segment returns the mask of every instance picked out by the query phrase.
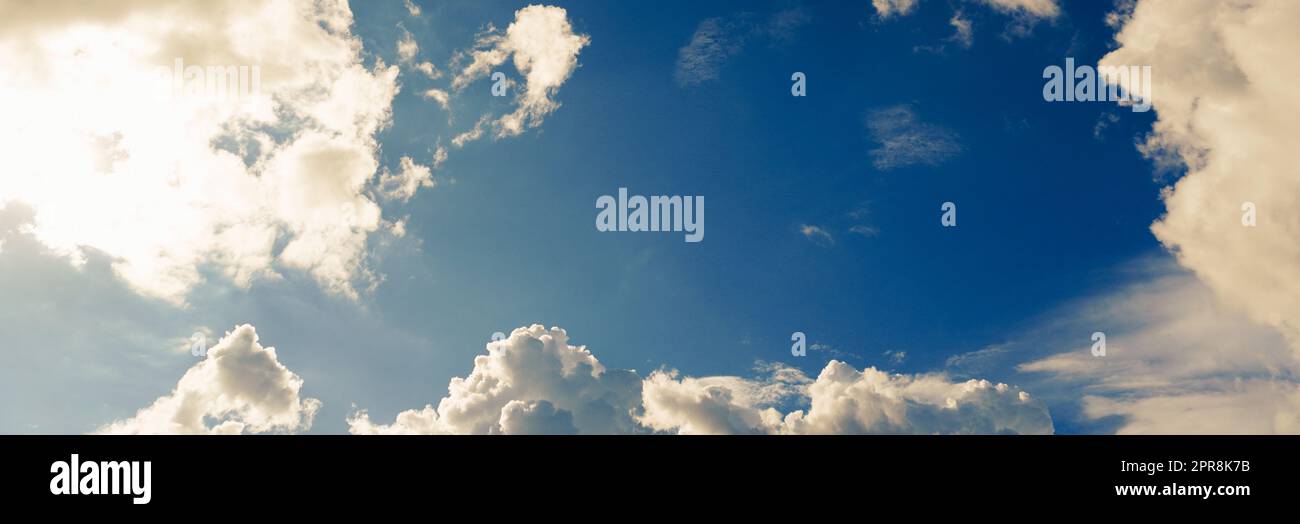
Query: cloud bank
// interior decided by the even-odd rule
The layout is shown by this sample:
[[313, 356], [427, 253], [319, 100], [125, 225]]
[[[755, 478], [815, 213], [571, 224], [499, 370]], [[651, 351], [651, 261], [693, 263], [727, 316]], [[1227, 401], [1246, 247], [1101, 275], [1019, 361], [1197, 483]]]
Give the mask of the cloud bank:
[[[896, 375], [870, 368], [859, 371], [842, 362], [832, 361], [812, 380], [799, 370], [776, 364], [763, 365], [759, 377], [685, 377], [673, 370], [658, 370], [643, 379], [631, 370], [607, 370], [585, 347], [569, 345], [565, 330], [537, 325], [514, 330], [507, 339], [487, 344], [487, 354], [477, 357], [469, 377], [451, 379], [447, 396], [434, 405], [399, 413], [392, 424], [375, 423], [364, 409], [348, 417], [349, 431], [355, 434], [487, 434], [554, 433], [600, 434], [619, 433], [744, 434], [901, 433], [917, 434], [956, 433], [1051, 433], [1054, 426], [1044, 405], [1019, 388], [980, 380], [953, 382], [944, 374]], [[808, 408], [782, 412], [782, 406], [800, 403]]]

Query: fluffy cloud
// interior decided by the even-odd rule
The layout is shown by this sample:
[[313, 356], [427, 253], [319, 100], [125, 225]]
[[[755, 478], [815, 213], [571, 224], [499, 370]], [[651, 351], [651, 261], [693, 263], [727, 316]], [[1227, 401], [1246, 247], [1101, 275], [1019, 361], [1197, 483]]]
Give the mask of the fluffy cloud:
[[952, 382], [943, 374], [902, 375], [889, 374], [871, 367], [858, 372], [853, 367], [838, 361], [831, 361], [808, 388], [811, 409], [796, 411], [785, 417], [782, 432], [797, 434], [887, 433], [922, 434], [1049, 434], [1053, 432], [1053, 423], [1044, 405], [1020, 389], [1005, 384], [973, 379], [963, 382]]
[[448, 386], [449, 393], [437, 406], [402, 412], [393, 425], [378, 425], [371, 422], [367, 413], [362, 410], [349, 418], [350, 431], [359, 434], [499, 434], [514, 431], [533, 431], [542, 428], [562, 428], [566, 432], [607, 434], [633, 432], [636, 428], [633, 411], [640, 403], [641, 380], [634, 371], [608, 370], [584, 347], [570, 346], [564, 329], [534, 326], [514, 330], [508, 338], [487, 344], [487, 354], [475, 358], [474, 367], [468, 377], [454, 377]]
[[769, 365], [759, 367], [769, 375], [757, 381], [728, 376], [693, 378], [680, 378], [677, 371], [656, 371], [645, 380], [643, 386], [644, 413], [638, 420], [653, 430], [688, 434], [759, 434], [779, 432], [783, 416], [774, 406], [803, 395], [803, 390], [811, 380], [798, 370], [777, 365]]
[[[1300, 49], [1300, 36], [1291, 23], [1300, 18], [1300, 3], [1287, 0], [1264, 0], [1253, 2], [1224, 2], [1212, 0], [1143, 0], [1116, 20], [1124, 26], [1115, 38], [1119, 47], [1101, 60], [1101, 65], [1151, 65], [1153, 106], [1159, 119], [1141, 149], [1156, 158], [1187, 166], [1187, 174], [1163, 192], [1167, 213], [1151, 227], [1154, 233], [1179, 259], [1227, 303], [1246, 312], [1252, 320], [1280, 329], [1300, 352], [1300, 237], [1300, 169], [1294, 153], [1300, 146], [1300, 94], [1294, 87], [1300, 80], [1300, 71], [1290, 66]], [[1257, 227], [1242, 226], [1243, 205], [1248, 201], [1257, 207]]]
[[[34, 234], [44, 243], [78, 262], [87, 248], [113, 256], [115, 272], [141, 293], [179, 303], [202, 278], [199, 267], [209, 265], [242, 287], [286, 269], [307, 271], [329, 290], [349, 296], [374, 278], [366, 268], [367, 237], [381, 227], [380, 208], [368, 195], [377, 169], [375, 133], [387, 125], [396, 85], [397, 67], [362, 65], [360, 40], [349, 32], [353, 17], [346, 3], [303, 0], [216, 1], [180, 4], [147, 0], [128, 0], [87, 6], [80, 2], [56, 0], [0, 8], [0, 64], [8, 73], [0, 78], [0, 112], [17, 125], [0, 127], [0, 142], [8, 144], [6, 175], [0, 179], [0, 202], [22, 201], [36, 210]], [[170, 79], [178, 59], [188, 69]]]
[[[467, 434], [560, 433], [594, 434], [660, 432], [688, 434], [929, 433], [1051, 433], [1052, 422], [1043, 404], [1015, 387], [978, 380], [951, 382], [943, 374], [893, 375], [871, 368], [859, 372], [846, 364], [832, 360], [814, 381], [795, 369], [775, 364], [760, 365], [758, 378], [728, 376], [684, 377], [675, 371], [659, 370], [643, 380], [631, 370], [608, 370], [584, 347], [570, 346], [564, 330], [537, 325], [516, 329], [506, 340], [489, 343], [468, 377], [451, 379], [448, 393], [437, 405], [401, 412], [392, 424], [376, 424], [363, 409], [349, 417], [350, 432], [357, 434]], [[781, 412], [789, 404], [809, 405], [808, 409]]]
[[517, 106], [515, 110], [496, 119], [494, 123], [497, 138], [520, 135], [526, 128], [539, 126], [546, 115], [558, 108], [560, 104], [553, 99], [556, 92], [578, 66], [577, 58], [581, 49], [591, 42], [588, 36], [574, 33], [564, 8], [551, 6], [532, 5], [516, 11], [514, 20], [503, 34], [493, 30], [480, 37], [473, 50], [469, 52], [470, 63], [462, 67], [452, 80], [452, 87], [458, 90], [491, 73], [493, 69], [513, 57], [514, 68], [524, 76], [523, 91], [515, 97]]
[[886, 170], [916, 164], [937, 165], [960, 152], [962, 148], [955, 133], [941, 126], [918, 121], [911, 107], [906, 105], [898, 105], [870, 112], [866, 125], [871, 137], [879, 145], [870, 151], [876, 169]]
[[912, 12], [916, 5], [917, 0], [872, 0], [872, 6], [880, 17], [885, 18], [897, 15], [906, 15]]
[[303, 380], [279, 362], [274, 348], [260, 346], [254, 326], [241, 324], [208, 350], [207, 357], [187, 371], [171, 394], [159, 398], [153, 404], [138, 411], [135, 416], [106, 425], [97, 433], [112, 434], [228, 434], [303, 431], [309, 429], [320, 402], [315, 399], [299, 397]]

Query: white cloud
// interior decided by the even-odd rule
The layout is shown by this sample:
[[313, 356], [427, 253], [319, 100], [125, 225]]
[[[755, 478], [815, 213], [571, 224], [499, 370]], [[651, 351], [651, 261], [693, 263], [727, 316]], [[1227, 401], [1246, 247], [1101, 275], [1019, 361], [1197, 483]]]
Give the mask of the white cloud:
[[[1032, 343], [1053, 346], [1072, 336], [1076, 342], [1068, 350], [1022, 364], [1019, 370], [1049, 377], [1040, 388], [1062, 388], [1063, 394], [1080, 400], [1085, 418], [1092, 421], [1105, 417], [1120, 416], [1119, 433], [1300, 433], [1300, 382], [1300, 367], [1284, 338], [1276, 330], [1252, 323], [1242, 312], [1221, 305], [1212, 291], [1192, 275], [1172, 267], [1155, 266], [1156, 275], [1107, 295], [1088, 299], [1066, 309]], [[1091, 332], [1100, 331], [1106, 334], [1106, 356], [1093, 357]]]
[[799, 410], [785, 416], [781, 433], [807, 434], [882, 433], [923, 434], [1051, 434], [1055, 428], [1044, 404], [1020, 389], [1005, 384], [973, 379], [963, 382], [952, 382], [944, 374], [899, 375], [868, 368], [859, 372], [847, 364], [832, 360], [808, 388], [811, 406], [807, 411]]
[[207, 357], [189, 369], [179, 381], [174, 391], [137, 412], [133, 417], [108, 424], [96, 432], [105, 434], [227, 434], [304, 431], [310, 428], [320, 403], [317, 399], [299, 397], [303, 380], [279, 362], [274, 348], [260, 346], [254, 326], [242, 324], [230, 332], [208, 351]]
[[446, 147], [440, 144], [439, 144], [434, 151], [433, 160], [433, 167], [437, 169], [441, 168], [442, 164], [448, 159], [448, 151]]
[[[18, 125], [0, 127], [0, 142], [8, 144], [6, 175], [0, 179], [0, 202], [21, 201], [36, 209], [34, 235], [76, 262], [89, 247], [115, 258], [114, 270], [140, 293], [179, 303], [202, 278], [198, 267], [208, 263], [239, 285], [246, 286], [259, 277], [274, 277], [281, 268], [306, 270], [331, 291], [355, 297], [355, 284], [374, 278], [365, 267], [365, 241], [381, 225], [379, 207], [365, 195], [377, 169], [375, 133], [390, 122], [390, 103], [396, 91], [396, 67], [361, 65], [361, 42], [349, 32], [353, 16], [345, 3], [302, 0], [188, 3], [161, 8], [150, 0], [131, 0], [85, 6], [62, 1], [42, 2], [6, 11], [0, 24], [0, 62], [9, 73], [0, 78], [0, 112]], [[178, 58], [187, 66], [215, 66], [245, 67], [249, 78], [255, 65], [260, 75], [241, 96], [221, 98], [191, 75], [177, 97], [159, 71], [170, 71]]]
[[386, 170], [382, 173], [378, 189], [382, 195], [389, 199], [404, 202], [408, 201], [413, 197], [420, 187], [431, 187], [435, 185], [431, 175], [431, 169], [427, 166], [417, 164], [409, 157], [403, 156], [400, 160], [400, 171], [395, 174]]
[[584, 347], [570, 346], [564, 329], [534, 326], [514, 330], [507, 339], [488, 343], [487, 354], [475, 358], [474, 367], [468, 377], [452, 379], [448, 387], [449, 393], [435, 407], [404, 411], [391, 426], [373, 424], [364, 410], [354, 414], [348, 421], [351, 433], [388, 434], [424, 433], [429, 434], [497, 434], [525, 428], [554, 427], [572, 428], [575, 432], [589, 434], [627, 433], [636, 430], [633, 409], [640, 404], [641, 379], [632, 371], [607, 369]]
[[413, 36], [409, 31], [403, 30], [402, 37], [397, 44], [397, 51], [399, 60], [404, 63], [411, 63], [419, 52], [419, 47]]
[[867, 120], [867, 127], [872, 139], [879, 145], [870, 151], [875, 167], [882, 171], [915, 164], [937, 165], [960, 152], [962, 148], [955, 133], [941, 126], [918, 121], [911, 107], [906, 105], [898, 105], [871, 112]]
[[1061, 12], [1056, 0], [980, 0], [996, 10], [1005, 13], [1042, 18], [1056, 18]]
[[452, 145], [457, 148], [461, 148], [467, 143], [477, 140], [483, 136], [486, 127], [490, 121], [490, 115], [483, 115], [472, 128], [453, 137], [452, 141]]
[[[1060, 8], [1055, 0], [971, 0], [987, 5], [997, 11], [1008, 14], [1041, 18], [1054, 18], [1060, 15]], [[881, 18], [888, 18], [892, 16], [905, 16], [913, 12], [917, 4], [917, 0], [872, 0], [872, 5]]]
[[949, 22], [954, 29], [954, 34], [949, 38], [964, 47], [968, 48], [973, 45], [973, 27], [971, 21], [964, 16], [962, 12], [958, 11], [954, 13]]
[[782, 415], [774, 406], [793, 398], [803, 396], [803, 391], [811, 380], [799, 370], [778, 365], [770, 365], [759, 368], [768, 375], [758, 381], [729, 376], [720, 376], [696, 378], [680, 377], [678, 371], [655, 371], [643, 383], [642, 396], [645, 413], [638, 420], [646, 426], [657, 431], [685, 434], [759, 434], [780, 432]]
[[435, 88], [432, 88], [425, 91], [422, 95], [425, 98], [434, 100], [445, 110], [450, 110], [449, 104], [450, 100], [450, 96], [447, 91]]
[[831, 245], [835, 243], [834, 237], [825, 229], [815, 225], [801, 224], [798, 231], [806, 238], [816, 243], [827, 245]]
[[[982, 4], [1013, 19], [1005, 34], [1024, 35], [1039, 21], [1056, 19], [1062, 13], [1057, 0], [966, 0], [970, 2]], [[872, 0], [872, 5], [880, 19], [907, 16], [915, 11], [919, 0]], [[953, 41], [968, 49], [973, 43], [973, 26], [969, 18], [964, 15], [961, 8], [956, 8], [949, 22], [955, 32], [948, 40]], [[943, 53], [945, 46], [918, 46], [916, 49]]]
[[407, 10], [410, 16], [417, 17], [421, 15], [421, 8], [410, 0], [404, 0], [404, 6]]
[[437, 79], [441, 78], [443, 73], [435, 65], [430, 62], [425, 61], [416, 65], [415, 68], [430, 79]]
[[872, 6], [881, 18], [886, 18], [897, 15], [900, 16], [910, 14], [916, 6], [917, 0], [872, 0]]
[[[1101, 60], [1101, 65], [1151, 65], [1153, 106], [1158, 118], [1142, 149], [1157, 159], [1174, 159], [1187, 166], [1187, 174], [1163, 193], [1167, 211], [1151, 230], [1178, 258], [1228, 304], [1244, 310], [1252, 320], [1280, 329], [1300, 354], [1300, 254], [1300, 164], [1294, 159], [1300, 140], [1300, 93], [1295, 87], [1300, 80], [1300, 70], [1291, 66], [1300, 52], [1300, 36], [1292, 23], [1300, 17], [1300, 3], [1287, 0], [1263, 0], [1255, 2], [1223, 2], [1212, 0], [1143, 0], [1134, 6], [1130, 15], [1116, 18], [1124, 26], [1116, 38], [1119, 47]], [[1257, 227], [1242, 227], [1242, 203], [1253, 202], [1257, 210]]]
[[[355, 434], [486, 434], [555, 432], [588, 434], [666, 432], [691, 434], [908, 433], [1050, 433], [1054, 427], [1044, 405], [1016, 387], [979, 380], [951, 383], [944, 374], [892, 375], [870, 368], [858, 372], [849, 365], [832, 360], [814, 381], [798, 370], [777, 364], [760, 364], [758, 378], [728, 376], [684, 377], [675, 371], [655, 371], [644, 380], [631, 370], [608, 370], [584, 347], [570, 346], [564, 330], [536, 325], [514, 330], [508, 339], [487, 344], [487, 354], [478, 356], [469, 377], [451, 379], [449, 394], [433, 406], [401, 412], [392, 424], [375, 424], [364, 409], [348, 417], [349, 431]], [[783, 407], [799, 403], [810, 408], [783, 413]]]
[[866, 237], [873, 237], [880, 233], [877, 227], [859, 224], [850, 227], [848, 231], [853, 234], [854, 234]]
[[496, 119], [494, 123], [497, 138], [519, 135], [527, 128], [540, 126], [545, 116], [561, 105], [552, 98], [578, 65], [577, 58], [581, 49], [590, 43], [589, 36], [574, 33], [563, 7], [532, 5], [516, 11], [514, 20], [503, 34], [491, 29], [481, 36], [469, 55], [471, 59], [452, 80], [453, 88], [459, 90], [476, 80], [485, 76], [512, 57], [515, 69], [524, 76], [523, 91], [515, 97], [517, 106], [515, 110]]

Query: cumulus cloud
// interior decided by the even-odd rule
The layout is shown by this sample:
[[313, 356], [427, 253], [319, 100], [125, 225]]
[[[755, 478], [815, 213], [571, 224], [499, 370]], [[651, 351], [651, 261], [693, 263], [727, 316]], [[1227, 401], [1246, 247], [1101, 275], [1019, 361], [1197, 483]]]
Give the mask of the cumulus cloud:
[[392, 425], [373, 424], [365, 411], [356, 412], [348, 421], [350, 432], [360, 434], [502, 434], [511, 431], [530, 431], [542, 428], [562, 428], [567, 432], [590, 434], [628, 433], [637, 430], [633, 411], [640, 403], [641, 379], [631, 370], [608, 370], [584, 347], [569, 345], [565, 330], [535, 325], [515, 330], [505, 339], [487, 344], [487, 354], [476, 357], [473, 370], [467, 377], [452, 378], [447, 394], [437, 405], [401, 413]]
[[[564, 329], [535, 326], [513, 330], [509, 338], [487, 344], [487, 355], [478, 356], [469, 377], [451, 379], [449, 394], [434, 405], [399, 413], [392, 424], [375, 423], [363, 409], [348, 418], [350, 433], [359, 434], [660, 433], [706, 434], [911, 433], [1051, 433], [1052, 422], [1043, 404], [1016, 387], [979, 380], [952, 382], [944, 374], [893, 375], [869, 367], [859, 372], [845, 363], [832, 360], [814, 381], [799, 370], [778, 364], [762, 363], [755, 378], [729, 376], [689, 377], [672, 370], [657, 370], [644, 379], [632, 370], [608, 370], [584, 347], [570, 346]], [[807, 409], [785, 410], [792, 405], [807, 405]]]
[[[163, 5], [149, 0], [128, 0], [87, 6], [79, 2], [55, 0], [27, 5], [0, 6], [0, 62], [9, 73], [0, 78], [0, 111], [18, 125], [0, 127], [0, 141], [8, 145], [6, 176], [0, 178], [0, 202], [22, 201], [35, 210], [35, 237], [75, 262], [84, 259], [84, 248], [111, 255], [116, 273], [143, 294], [182, 304], [188, 291], [203, 280], [199, 267], [209, 265], [241, 287], [285, 269], [307, 271], [329, 290], [350, 297], [376, 277], [366, 268], [365, 246], [370, 235], [381, 227], [380, 207], [367, 195], [377, 169], [375, 133], [389, 124], [398, 69], [382, 64], [363, 66], [360, 40], [349, 32], [353, 17], [346, 3], [304, 0], [218, 1]], [[179, 59], [183, 74], [170, 75]]]
[[879, 145], [870, 151], [875, 167], [884, 170], [918, 164], [934, 166], [959, 153], [962, 149], [957, 134], [943, 127], [919, 121], [909, 105], [898, 105], [870, 112], [866, 125], [872, 139]]
[[955, 383], [943, 374], [904, 375], [890, 374], [870, 367], [859, 372], [849, 365], [838, 361], [831, 361], [808, 388], [811, 407], [807, 411], [799, 410], [786, 416], [781, 429], [782, 433], [805, 434], [880, 433], [925, 434], [1051, 434], [1055, 428], [1044, 405], [1024, 391], [1006, 384], [974, 379]]
[[[1251, 319], [1280, 330], [1300, 353], [1300, 271], [1295, 263], [1300, 257], [1300, 169], [1294, 153], [1300, 146], [1300, 93], [1295, 88], [1300, 72], [1291, 65], [1300, 49], [1300, 39], [1291, 22], [1300, 18], [1300, 3], [1284, 0], [1245, 2], [1141, 0], [1116, 21], [1124, 26], [1116, 36], [1117, 48], [1101, 60], [1099, 65], [1151, 65], [1153, 107], [1158, 118], [1151, 133], [1141, 145], [1143, 151], [1157, 159], [1173, 160], [1186, 167], [1186, 175], [1162, 193], [1167, 213], [1151, 227], [1155, 236], [1226, 303], [1246, 312]], [[1242, 226], [1242, 206], [1250, 201], [1257, 209], [1257, 227]], [[1118, 82], [1130, 88], [1131, 79], [1119, 78]]]
[[472, 51], [468, 54], [469, 60], [452, 79], [452, 88], [460, 90], [470, 83], [491, 73], [499, 65], [512, 58], [514, 67], [524, 78], [523, 90], [515, 96], [516, 110], [499, 117], [493, 122], [498, 138], [520, 135], [525, 129], [540, 125], [545, 117], [561, 105], [552, 97], [578, 66], [578, 53], [591, 42], [589, 36], [574, 33], [564, 8], [550, 6], [532, 5], [516, 11], [514, 20], [503, 33], [490, 29], [480, 37]]
[[300, 397], [303, 380], [279, 362], [275, 348], [262, 346], [252, 325], [242, 325], [229, 332], [208, 352], [206, 357], [188, 370], [180, 380], [173, 392], [157, 399], [153, 404], [138, 411], [133, 417], [108, 424], [96, 432], [104, 434], [228, 434], [305, 431], [311, 427], [314, 416], [321, 404], [317, 399]]
[[750, 380], [738, 377], [720, 376], [696, 378], [682, 376], [676, 371], [655, 371], [643, 383], [644, 414], [638, 419], [641, 423], [657, 431], [684, 434], [757, 434], [774, 433], [780, 430], [782, 415], [774, 406], [795, 397], [800, 397], [811, 380], [799, 370], [778, 365], [766, 365], [759, 368], [768, 375], [760, 380]]

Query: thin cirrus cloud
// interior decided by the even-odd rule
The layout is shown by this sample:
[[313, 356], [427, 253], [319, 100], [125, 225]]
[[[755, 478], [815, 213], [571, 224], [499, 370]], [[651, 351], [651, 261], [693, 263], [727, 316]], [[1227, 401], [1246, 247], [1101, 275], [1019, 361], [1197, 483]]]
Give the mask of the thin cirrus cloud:
[[[1060, 7], [1055, 0], [971, 0], [975, 3], [984, 4], [1002, 13], [1037, 18], [1054, 18], [1060, 14]], [[872, 0], [871, 5], [881, 18], [887, 18], [897, 16], [905, 16], [911, 14], [918, 5], [920, 0]]]
[[876, 145], [869, 153], [877, 170], [888, 170], [911, 165], [937, 165], [961, 152], [962, 148], [956, 133], [942, 126], [920, 121], [910, 105], [896, 105], [869, 112], [866, 124], [870, 137]]
[[750, 13], [742, 13], [729, 16], [708, 18], [699, 23], [687, 43], [679, 49], [674, 71], [674, 80], [683, 88], [719, 80], [723, 68], [727, 62], [755, 41], [778, 43], [790, 40], [812, 17], [802, 8], [792, 8], [773, 13], [762, 18]]
[[814, 243], [825, 245], [832, 245], [836, 243], [833, 235], [820, 226], [807, 224], [801, 224], [798, 229], [803, 236]]
[[[1300, 368], [1287, 341], [1278, 331], [1251, 321], [1244, 311], [1221, 304], [1213, 291], [1193, 275], [1168, 261], [1135, 263], [1143, 278], [1118, 290], [1081, 301], [1051, 315], [1051, 321], [1022, 338], [1020, 346], [1060, 348], [1057, 352], [1019, 364], [1018, 369], [1032, 377], [1028, 382], [1050, 403], [1061, 402], [1078, 404], [1081, 426], [1135, 434], [1263, 434], [1300, 433]], [[1105, 356], [1093, 356], [1091, 333], [1104, 332], [1106, 345]], [[957, 365], [971, 364], [971, 357], [1004, 359], [1013, 353], [1000, 349], [996, 355], [963, 355]], [[1076, 340], [1075, 344], [1060, 349], [1062, 340]], [[1105, 421], [1117, 419], [1110, 428]]]
[[[1024, 34], [1039, 21], [1056, 19], [1062, 12], [1056, 0], [967, 0], [972, 3], [983, 4], [1004, 15], [1010, 16], [1014, 20], [1008, 29], [1009, 34]], [[955, 43], [965, 48], [972, 47], [974, 40], [974, 27], [970, 18], [963, 12], [962, 8], [955, 8], [949, 22], [954, 31], [947, 41]], [[880, 20], [904, 17], [913, 13], [921, 0], [872, 0], [872, 6]], [[940, 44], [928, 46], [918, 46], [917, 50], [927, 50], [935, 52], [943, 52], [947, 45]]]

